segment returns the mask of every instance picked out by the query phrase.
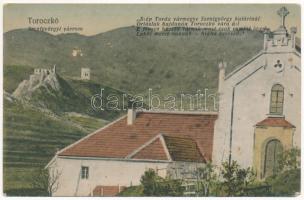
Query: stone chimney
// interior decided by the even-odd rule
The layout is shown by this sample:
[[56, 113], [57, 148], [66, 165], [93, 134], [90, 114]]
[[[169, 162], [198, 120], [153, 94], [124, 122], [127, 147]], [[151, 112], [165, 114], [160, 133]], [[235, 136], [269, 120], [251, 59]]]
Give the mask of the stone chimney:
[[128, 109], [127, 118], [127, 125], [133, 125], [136, 118], [136, 110], [132, 108], [130, 108]]
[[297, 33], [297, 28], [295, 27], [291, 27], [290, 32], [291, 32], [291, 36], [292, 48], [295, 48], [295, 43], [296, 43], [295, 39], [296, 31]]
[[225, 70], [227, 66], [227, 63], [223, 61], [221, 62], [220, 62], [218, 66], [219, 68], [219, 73], [218, 88], [218, 93], [220, 94], [222, 93], [225, 76]]

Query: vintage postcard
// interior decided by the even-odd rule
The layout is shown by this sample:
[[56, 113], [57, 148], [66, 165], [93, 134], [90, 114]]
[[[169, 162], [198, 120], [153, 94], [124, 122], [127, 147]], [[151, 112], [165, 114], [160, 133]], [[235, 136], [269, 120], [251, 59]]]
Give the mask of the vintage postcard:
[[20, 4], [8, 3], [3, 6], [3, 196], [109, 196], [132, 197], [137, 196], [172, 197], [225, 197], [240, 196], [251, 197], [280, 196], [301, 196], [301, 167], [300, 162], [301, 140], [301, 4]]

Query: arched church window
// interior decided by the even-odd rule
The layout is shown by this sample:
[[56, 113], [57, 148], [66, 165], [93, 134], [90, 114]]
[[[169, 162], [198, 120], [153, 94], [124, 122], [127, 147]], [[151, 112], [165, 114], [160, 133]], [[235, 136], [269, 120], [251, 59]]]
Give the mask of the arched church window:
[[270, 140], [266, 145], [265, 150], [264, 171], [264, 177], [266, 177], [277, 174], [278, 172], [278, 160], [279, 156], [282, 152], [283, 151], [283, 147], [280, 141], [276, 139], [272, 139], [274, 140]]
[[271, 90], [271, 94], [270, 109], [270, 114], [275, 114], [279, 115], [283, 114], [284, 95], [284, 89], [282, 85], [278, 84], [277, 84], [273, 86]]

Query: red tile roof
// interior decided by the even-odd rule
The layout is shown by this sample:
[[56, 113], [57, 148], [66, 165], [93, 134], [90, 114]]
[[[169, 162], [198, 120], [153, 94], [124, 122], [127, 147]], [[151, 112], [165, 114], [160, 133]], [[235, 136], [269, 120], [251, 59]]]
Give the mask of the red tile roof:
[[167, 157], [165, 148], [161, 142], [160, 140], [162, 139], [158, 138], [152, 142], [148, 145], [142, 149], [133, 156], [130, 158], [139, 159], [143, 159], [160, 160], [168, 160], [168, 157]]
[[205, 162], [206, 160], [202, 155], [198, 147], [196, 142], [191, 138], [187, 136], [169, 136], [161, 134], [157, 135], [158, 136], [153, 138], [138, 149], [137, 149], [126, 157], [133, 159], [139, 159], [160, 160], [166, 160], [190, 162]]
[[109, 196], [107, 197], [115, 196], [120, 192], [124, 190], [127, 187], [121, 186], [96, 186], [93, 191], [93, 196]]
[[137, 114], [134, 124], [130, 125], [127, 125], [127, 118], [126, 116], [120, 119], [108, 126], [75, 143], [58, 153], [59, 156], [72, 156], [91, 157], [114, 158], [124, 158], [127, 156], [157, 135], [163, 133], [169, 136], [187, 136], [195, 141], [200, 152], [207, 160], [211, 160], [212, 155], [214, 123], [217, 118], [217, 114], [211, 114], [203, 113], [199, 114], [183, 113], [171, 113], [141, 112]]
[[260, 122], [255, 125], [258, 126], [266, 126], [277, 127], [294, 128], [295, 126], [291, 124], [291, 123], [284, 119], [286, 118], [283, 117], [269, 117]]

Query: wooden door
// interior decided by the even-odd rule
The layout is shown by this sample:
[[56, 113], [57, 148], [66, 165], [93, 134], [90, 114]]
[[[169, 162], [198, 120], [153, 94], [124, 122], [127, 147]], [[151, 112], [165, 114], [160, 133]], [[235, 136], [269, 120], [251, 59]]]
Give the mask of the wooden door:
[[279, 140], [272, 140], [267, 143], [265, 151], [265, 155], [264, 172], [264, 177], [267, 177], [276, 174], [278, 169], [278, 158], [280, 153], [282, 153], [283, 149], [282, 145]]

